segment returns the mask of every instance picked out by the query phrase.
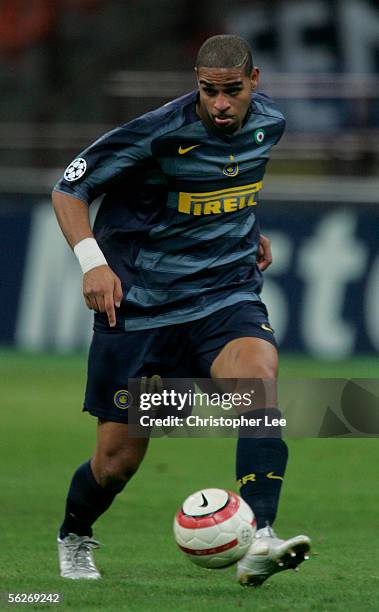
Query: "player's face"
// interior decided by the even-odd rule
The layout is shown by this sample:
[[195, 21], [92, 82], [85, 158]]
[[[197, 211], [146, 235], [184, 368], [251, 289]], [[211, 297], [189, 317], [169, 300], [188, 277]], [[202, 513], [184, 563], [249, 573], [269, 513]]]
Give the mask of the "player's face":
[[233, 133], [242, 126], [248, 111], [251, 101], [251, 94], [258, 84], [259, 70], [255, 67], [250, 76], [246, 74], [244, 68], [212, 68], [198, 67], [197, 73], [200, 96], [198, 108], [198, 113], [200, 117], [208, 126], [225, 133]]

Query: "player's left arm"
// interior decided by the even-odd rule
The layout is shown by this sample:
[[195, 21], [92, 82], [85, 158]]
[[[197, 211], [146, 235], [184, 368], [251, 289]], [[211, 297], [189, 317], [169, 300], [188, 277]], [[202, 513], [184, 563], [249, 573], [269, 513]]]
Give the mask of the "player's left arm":
[[[259, 238], [259, 243], [256, 262], [259, 269], [263, 272], [271, 265], [273, 260], [272, 256], [271, 245], [270, 240], [266, 236], [261, 234]], [[270, 100], [271, 107], [273, 104], [275, 108], [275, 114], [278, 118], [275, 128], [274, 139], [271, 146], [277, 145], [280, 140], [284, 132], [286, 126], [286, 122], [284, 117], [276, 107], [272, 100], [264, 96], [266, 99]]]
[[257, 263], [258, 267], [262, 272], [268, 268], [272, 264], [272, 259], [271, 244], [269, 239], [265, 236], [261, 234], [259, 239], [259, 243], [257, 257]]

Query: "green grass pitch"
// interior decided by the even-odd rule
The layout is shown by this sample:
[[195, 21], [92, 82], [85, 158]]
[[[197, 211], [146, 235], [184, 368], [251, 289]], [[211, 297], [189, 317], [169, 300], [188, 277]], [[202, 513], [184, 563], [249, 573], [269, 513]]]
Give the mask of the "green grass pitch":
[[[4, 351], [0, 354], [1, 443], [0, 448], [1, 492], [0, 501], [0, 592], [61, 592], [64, 602], [59, 605], [27, 605], [29, 609], [87, 610], [144, 612], [261, 610], [266, 611], [313, 611], [379, 610], [378, 487], [378, 439], [314, 439], [289, 441], [290, 457], [276, 528], [283, 537], [305, 532], [313, 539], [313, 556], [297, 572], [285, 572], [274, 577], [258, 590], [241, 588], [235, 581], [235, 567], [217, 571], [204, 570], [193, 565], [175, 548], [171, 529], [174, 510], [189, 493], [201, 487], [213, 486], [234, 488], [234, 441], [230, 439], [154, 439], [140, 472], [96, 525], [95, 536], [105, 545], [95, 555], [104, 580], [93, 583], [64, 581], [58, 577], [55, 538], [62, 515], [66, 492], [73, 469], [91, 455], [95, 431], [95, 419], [80, 412], [85, 374], [85, 357], [34, 356]], [[283, 356], [281, 373], [295, 377], [310, 376], [375, 377], [375, 362], [367, 359], [338, 364], [324, 364]]]

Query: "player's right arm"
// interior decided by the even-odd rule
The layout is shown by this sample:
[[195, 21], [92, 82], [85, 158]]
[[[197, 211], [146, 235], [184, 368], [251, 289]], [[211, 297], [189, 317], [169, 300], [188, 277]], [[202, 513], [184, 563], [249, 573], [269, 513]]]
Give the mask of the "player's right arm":
[[[83, 274], [83, 294], [88, 308], [102, 313], [106, 312], [110, 327], [114, 327], [116, 323], [115, 307], [119, 307], [123, 296], [121, 281], [105, 262], [103, 265], [97, 265]], [[90, 225], [88, 204], [72, 196], [58, 191], [54, 191], [52, 197], [54, 209], [58, 222], [65, 237], [72, 249], [88, 238], [95, 240]]]
[[[124, 193], [127, 202], [128, 190], [127, 178], [136, 166], [141, 168], [152, 159], [151, 141], [165, 130], [171, 130], [174, 123], [163, 120], [160, 111], [156, 113], [149, 113], [103, 135], [85, 150], [69, 165], [53, 191], [53, 205], [62, 231], [78, 258], [83, 270], [83, 291], [86, 303], [89, 308], [102, 313], [106, 312], [111, 328], [116, 325], [115, 307], [120, 305], [123, 295], [120, 279], [111, 270], [92, 233], [89, 220], [88, 206], [95, 200], [116, 187]], [[178, 125], [183, 121], [179, 115], [176, 121]], [[170, 115], [173, 110], [165, 109], [166, 114]]]

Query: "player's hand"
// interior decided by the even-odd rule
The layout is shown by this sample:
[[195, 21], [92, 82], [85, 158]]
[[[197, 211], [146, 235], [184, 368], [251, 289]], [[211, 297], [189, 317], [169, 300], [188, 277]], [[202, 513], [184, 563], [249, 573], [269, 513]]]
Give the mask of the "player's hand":
[[83, 279], [83, 293], [87, 307], [90, 309], [100, 313], [106, 312], [110, 327], [115, 327], [116, 321], [115, 307], [120, 307], [121, 301], [123, 297], [123, 293], [120, 279], [106, 264], [92, 269], [84, 274]]
[[268, 268], [272, 264], [272, 259], [271, 244], [269, 239], [264, 235], [260, 235], [258, 250], [257, 259], [257, 263], [258, 267], [262, 272]]

